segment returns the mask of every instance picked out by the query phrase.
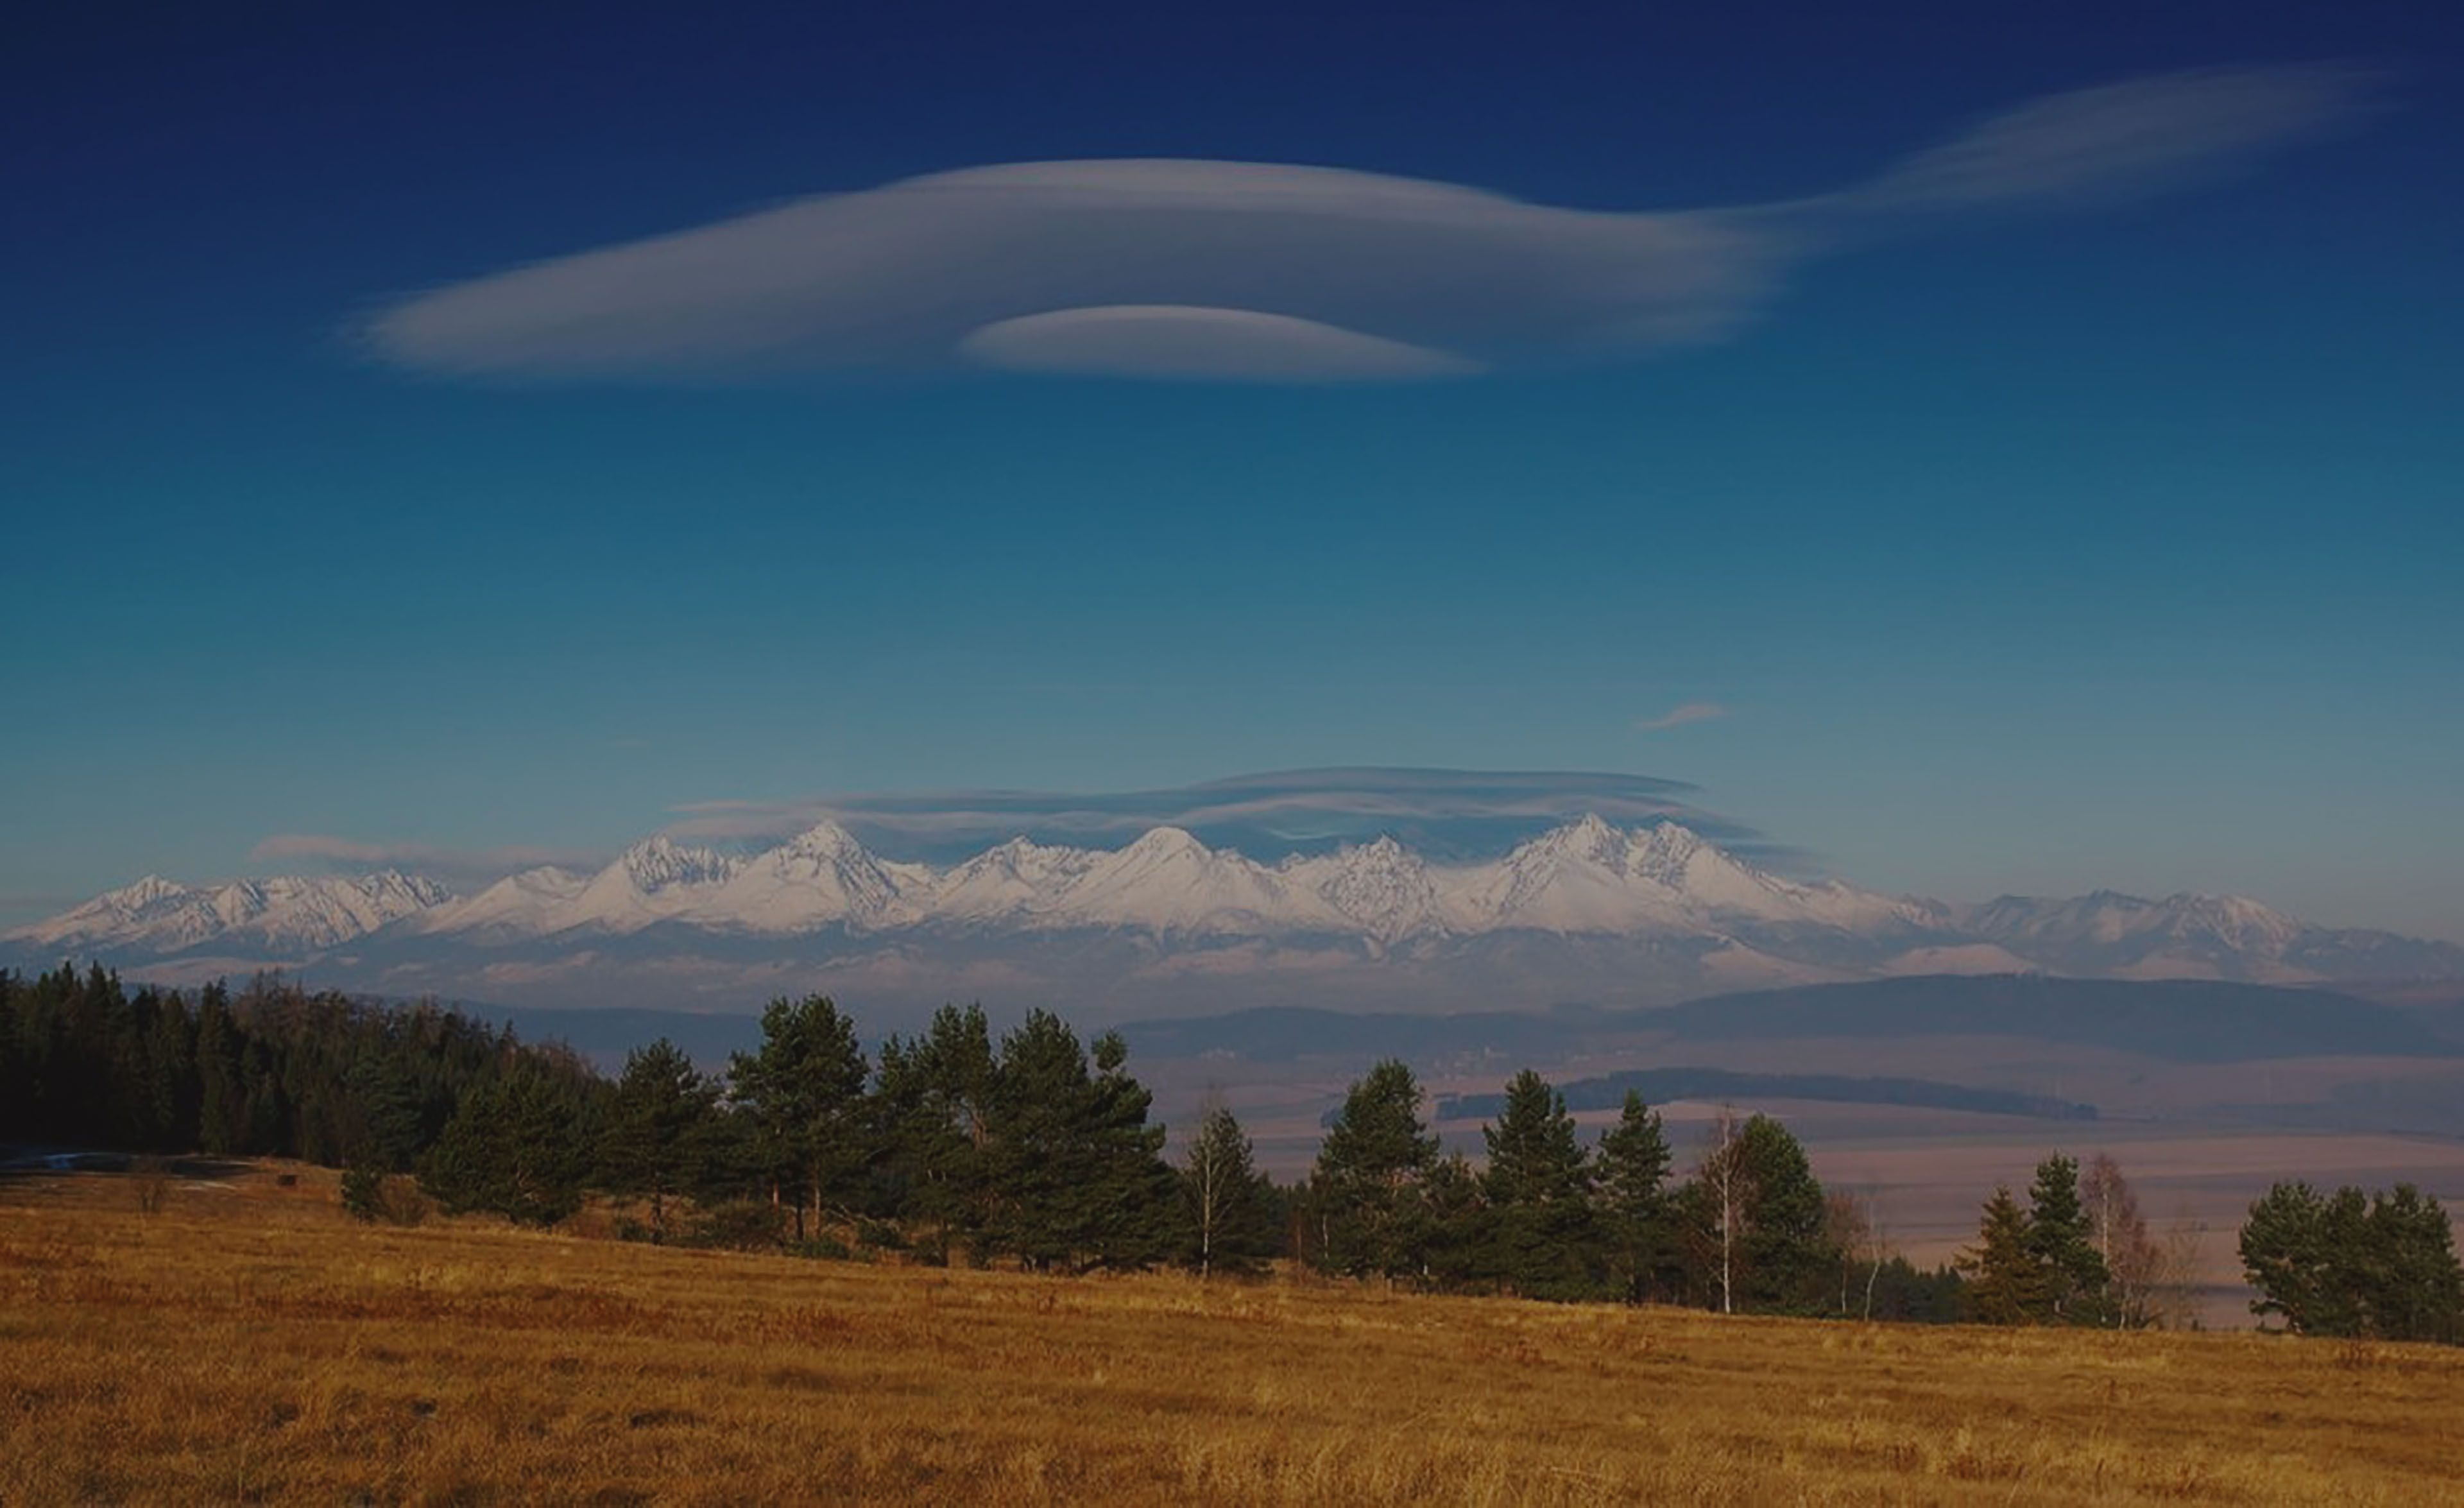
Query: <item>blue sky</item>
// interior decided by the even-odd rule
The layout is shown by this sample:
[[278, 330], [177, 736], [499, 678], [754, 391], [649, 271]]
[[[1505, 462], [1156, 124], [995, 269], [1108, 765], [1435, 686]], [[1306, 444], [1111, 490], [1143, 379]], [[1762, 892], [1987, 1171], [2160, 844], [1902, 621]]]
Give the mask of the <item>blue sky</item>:
[[[1621, 771], [1691, 783], [1693, 802], [1864, 885], [1926, 893], [2233, 890], [2317, 920], [2464, 939], [2459, 902], [2464, 393], [2464, 21], [2437, 5], [2151, 5], [1605, 8], [1328, 18], [1304, 8], [1080, 8], [1065, 18], [912, 7], [103, 5], [16, 23], [1, 52], [0, 400], [13, 609], [0, 670], [0, 921], [24, 920], [152, 870], [188, 880], [283, 867], [279, 835], [364, 849], [599, 855], [711, 803], [999, 787], [1104, 793], [1338, 765]], [[1695, 339], [1592, 349], [1524, 308], [1595, 291], [1557, 273], [1420, 297], [1372, 333], [1488, 368], [1450, 379], [1265, 383], [1024, 372], [807, 343], [828, 362], [595, 372], [549, 332], [377, 339], [403, 301], [599, 249], [953, 168], [1086, 158], [1221, 159], [1415, 178], [1571, 211], [1658, 211], [1667, 227], [1749, 224], [1774, 269], [1691, 249], [1648, 292], [1736, 273]], [[2334, 109], [2259, 102], [2254, 136], [2115, 204], [1983, 192], [1843, 233], [1837, 198], [2031, 101], [2166, 78], [2328, 81]], [[932, 312], [1029, 273], [999, 221], [956, 258], [848, 295], [915, 351], [948, 352]], [[1508, 326], [1491, 346], [1445, 344], [1483, 319]], [[1027, 324], [1027, 365], [1053, 363], [1053, 331]], [[1267, 267], [1313, 299], [1321, 266]]]

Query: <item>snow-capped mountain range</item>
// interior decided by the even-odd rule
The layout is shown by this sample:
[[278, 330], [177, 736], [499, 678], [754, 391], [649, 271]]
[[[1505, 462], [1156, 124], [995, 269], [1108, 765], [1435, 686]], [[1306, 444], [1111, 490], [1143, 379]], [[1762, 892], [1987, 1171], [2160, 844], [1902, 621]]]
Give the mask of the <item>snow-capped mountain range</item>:
[[1335, 991], [1381, 974], [1394, 983], [1616, 993], [1627, 1001], [1744, 986], [1896, 974], [2027, 970], [2118, 977], [2210, 977], [2277, 983], [2464, 975], [2464, 948], [2381, 933], [2311, 927], [2247, 899], [2187, 894], [2152, 901], [2106, 892], [2057, 901], [2009, 897], [1971, 906], [1883, 896], [1837, 881], [1797, 881], [1758, 869], [1673, 822], [1624, 830], [1587, 815], [1486, 862], [1435, 864], [1391, 838], [1265, 865], [1166, 826], [1116, 850], [1055, 847], [1016, 838], [947, 867], [886, 859], [827, 821], [757, 854], [729, 854], [653, 836], [594, 874], [534, 868], [465, 896], [412, 875], [258, 879], [192, 888], [151, 876], [5, 938], [10, 954], [33, 964], [91, 957], [158, 976], [279, 965], [366, 988], [450, 990], [482, 996], [583, 990], [604, 1001], [613, 981], [703, 994], [821, 971], [947, 996], [1001, 986], [1133, 1000], [1146, 984], [1209, 979], [1221, 988], [1277, 974]]

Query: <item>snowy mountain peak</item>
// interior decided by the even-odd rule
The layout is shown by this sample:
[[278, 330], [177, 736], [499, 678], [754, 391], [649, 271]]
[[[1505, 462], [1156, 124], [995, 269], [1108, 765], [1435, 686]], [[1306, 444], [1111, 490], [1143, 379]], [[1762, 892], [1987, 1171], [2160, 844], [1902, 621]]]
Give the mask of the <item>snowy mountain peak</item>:
[[106, 893], [88, 904], [133, 912], [187, 893], [187, 887], [174, 884], [156, 875], [148, 875], [132, 884]]
[[634, 887], [644, 894], [654, 894], [676, 885], [690, 886], [724, 882], [741, 866], [737, 861], [709, 849], [678, 845], [665, 834], [659, 834], [628, 848], [617, 862]]
[[772, 853], [814, 860], [842, 861], [870, 857], [869, 850], [845, 828], [833, 820], [824, 818]]

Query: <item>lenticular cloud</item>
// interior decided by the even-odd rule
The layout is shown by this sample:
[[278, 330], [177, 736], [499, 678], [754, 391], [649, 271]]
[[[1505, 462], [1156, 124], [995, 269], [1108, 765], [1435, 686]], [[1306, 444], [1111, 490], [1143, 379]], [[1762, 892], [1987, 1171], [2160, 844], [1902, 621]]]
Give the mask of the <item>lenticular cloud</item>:
[[2146, 79], [2035, 101], [1850, 189], [1795, 202], [1718, 210], [1617, 213], [1538, 206], [1469, 188], [1336, 168], [1178, 160], [1058, 162], [969, 168], [793, 203], [697, 229], [566, 256], [420, 294], [383, 309], [363, 331], [382, 360], [446, 375], [547, 380], [747, 380], [805, 374], [977, 370], [1277, 383], [1420, 380], [1508, 367], [1610, 362], [1724, 336], [1773, 292], [1791, 264], [1843, 237], [1947, 212], [2074, 202], [2166, 188], [2319, 130], [2350, 110], [2362, 81], [2348, 70], [2312, 67], [2218, 70]]

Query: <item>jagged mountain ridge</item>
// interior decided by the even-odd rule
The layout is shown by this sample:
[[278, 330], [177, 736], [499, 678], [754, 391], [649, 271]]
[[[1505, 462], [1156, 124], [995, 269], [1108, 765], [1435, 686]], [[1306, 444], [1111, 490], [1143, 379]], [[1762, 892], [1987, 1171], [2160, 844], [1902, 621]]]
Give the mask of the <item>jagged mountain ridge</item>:
[[402, 963], [455, 954], [553, 971], [560, 957], [641, 960], [716, 951], [742, 962], [768, 945], [786, 953], [891, 958], [912, 976], [944, 954], [976, 959], [1067, 936], [1118, 939], [1139, 969], [1228, 972], [1299, 959], [1314, 968], [1394, 960], [1435, 965], [1474, 959], [1501, 978], [1546, 977], [1558, 960], [1581, 963], [1568, 977], [1613, 981], [1637, 959], [1672, 981], [1734, 987], [1923, 973], [2028, 971], [2119, 977], [2200, 977], [2288, 983], [2379, 977], [2464, 977], [2464, 948], [2382, 933], [2312, 927], [2245, 898], [2184, 895], [2152, 901], [2107, 892], [2054, 901], [2007, 897], [1973, 906], [1886, 897], [1837, 880], [1800, 881], [1761, 871], [1672, 821], [1626, 830], [1586, 815], [1486, 862], [1436, 864], [1390, 837], [1268, 865], [1161, 827], [1116, 850], [1056, 847], [1016, 838], [948, 867], [886, 859], [828, 821], [749, 857], [651, 837], [591, 875], [543, 867], [510, 876], [468, 897], [394, 871], [358, 878], [262, 879], [194, 888], [150, 877], [7, 938], [19, 956], [100, 956], [118, 965], [187, 956], [303, 965], [347, 949]]

